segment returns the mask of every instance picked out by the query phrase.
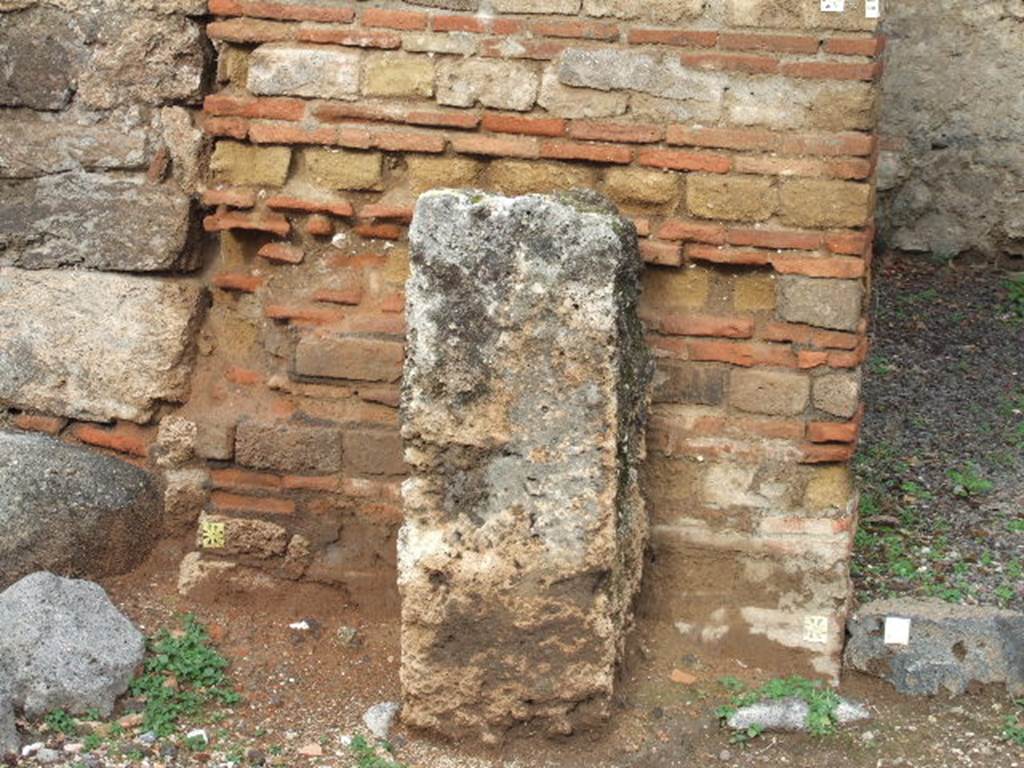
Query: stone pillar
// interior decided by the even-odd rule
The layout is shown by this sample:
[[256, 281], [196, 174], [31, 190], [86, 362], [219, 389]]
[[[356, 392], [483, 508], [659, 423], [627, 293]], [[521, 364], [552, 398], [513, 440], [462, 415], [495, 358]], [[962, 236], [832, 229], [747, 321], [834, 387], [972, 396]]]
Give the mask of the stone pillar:
[[535, 721], [556, 734], [605, 718], [640, 578], [648, 525], [637, 481], [652, 366], [636, 311], [640, 262], [634, 228], [595, 193], [509, 198], [464, 191], [437, 191], [420, 197], [411, 230], [412, 274], [407, 286], [409, 335], [402, 401], [402, 431], [412, 475], [403, 488], [405, 522], [399, 537], [399, 582], [402, 598], [403, 721], [454, 736], [476, 733], [493, 741], [514, 724]]

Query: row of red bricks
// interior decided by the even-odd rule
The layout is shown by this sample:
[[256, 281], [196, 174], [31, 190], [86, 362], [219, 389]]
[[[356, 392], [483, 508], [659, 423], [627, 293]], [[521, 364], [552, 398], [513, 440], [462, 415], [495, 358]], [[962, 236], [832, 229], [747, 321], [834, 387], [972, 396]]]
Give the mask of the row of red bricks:
[[260, 97], [222, 92], [206, 96], [203, 109], [207, 115], [298, 122], [310, 117], [326, 123], [402, 123], [420, 127], [434, 127], [547, 137], [568, 137], [579, 140], [642, 144], [664, 143], [675, 146], [689, 146], [746, 151], [763, 151], [794, 155], [869, 157], [874, 154], [877, 144], [875, 135], [851, 131], [806, 133], [755, 128], [721, 128], [674, 124], [665, 125], [632, 121], [570, 119], [486, 110], [431, 109], [425, 106], [411, 106], [407, 103], [373, 104], [316, 101], [292, 97]]
[[[751, 464], [760, 464], [769, 460], [807, 464], [844, 463], [851, 460], [856, 450], [856, 436], [860, 426], [852, 427], [847, 424], [821, 423], [829, 425], [827, 433], [815, 433], [820, 437], [845, 436], [852, 432], [854, 437], [849, 441], [830, 440], [812, 441], [806, 429], [803, 440], [797, 436], [781, 438], [773, 436], [773, 432], [787, 432], [786, 427], [772, 427], [769, 420], [731, 418], [726, 420], [737, 425], [736, 429], [718, 425], [712, 416], [699, 431], [680, 429], [668, 423], [653, 423], [647, 433], [647, 448], [665, 455], [686, 458], [699, 457], [703, 460], [720, 460]], [[767, 433], [761, 442], [750, 439], [752, 432], [742, 433], [739, 429], [757, 427], [760, 421], [760, 428]]]
[[[239, 117], [206, 117], [202, 125], [209, 136], [251, 141], [256, 144], [285, 144], [318, 145], [351, 149], [443, 154], [449, 147], [458, 154], [492, 157], [590, 162], [619, 165], [635, 164], [656, 169], [726, 174], [731, 172], [766, 175], [823, 177], [850, 180], [866, 180], [873, 174], [875, 157], [832, 158], [838, 151], [851, 149], [849, 144], [839, 148], [832, 138], [793, 151], [804, 153], [798, 157], [732, 155], [715, 152], [646, 147], [640, 148], [627, 144], [588, 142], [563, 139], [542, 139], [535, 136], [502, 134], [448, 134], [436, 131], [406, 131], [317, 124], [312, 126], [281, 122], [255, 122]], [[830, 159], [808, 159], [808, 155], [823, 156]], [[872, 137], [865, 137], [865, 144], [873, 145]]]
[[[631, 27], [624, 30], [619, 23], [583, 19], [486, 17], [455, 14], [431, 14], [419, 11], [366, 8], [358, 19], [361, 26], [371, 30], [393, 30], [399, 32], [456, 32], [504, 37], [519, 36], [612, 42], [622, 41], [636, 45], [664, 45], [708, 49], [717, 48], [728, 51], [765, 51], [783, 54], [814, 55], [820, 52], [837, 56], [878, 57], [884, 49], [885, 41], [881, 36], [824, 36], [807, 34], [772, 34], [674, 28]], [[350, 7], [328, 8], [322, 6], [229, 0], [210, 0], [209, 9], [213, 15], [289, 21], [350, 24], [357, 20], [356, 10]], [[211, 36], [227, 34], [236, 36], [247, 31], [252, 35], [265, 36], [276, 27], [264, 24], [243, 25], [236, 22], [215, 22]], [[397, 48], [402, 44], [399, 35], [378, 34], [371, 37], [372, 47]], [[334, 30], [319, 28], [322, 35]]]

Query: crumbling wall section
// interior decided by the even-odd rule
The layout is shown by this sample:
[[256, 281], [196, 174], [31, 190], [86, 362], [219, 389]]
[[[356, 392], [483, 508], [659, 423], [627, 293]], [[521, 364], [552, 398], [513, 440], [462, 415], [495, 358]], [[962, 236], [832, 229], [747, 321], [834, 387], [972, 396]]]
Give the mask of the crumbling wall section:
[[884, 27], [888, 42], [882, 116], [883, 143], [879, 177], [881, 231], [888, 246], [911, 251], [930, 252], [948, 259], [962, 252], [1024, 255], [1024, 217], [1019, 200], [1024, 191], [1024, 125], [1019, 117], [1024, 109], [1024, 56], [1024, 4], [1019, 0], [905, 0], [891, 3]]
[[[188, 397], [195, 336], [202, 316], [205, 289], [184, 276], [200, 263], [196, 198], [204, 137], [192, 119], [204, 91], [209, 52], [198, 15], [205, 13], [205, 3], [194, 0], [89, 0], [6, 0], [0, 3], [0, 257], [0, 398], [14, 424], [105, 447], [119, 447], [144, 456], [143, 434], [167, 407]], [[124, 435], [95, 425], [118, 423]]]
[[239, 566], [353, 586], [379, 577], [393, 581], [399, 485], [404, 475], [397, 410], [404, 338], [404, 284], [408, 271], [407, 229], [418, 194], [436, 187], [475, 187], [511, 194], [596, 187], [635, 221], [647, 266], [642, 310], [659, 363], [644, 483], [652, 511], [654, 559], [645, 610], [668, 643], [698, 643], [785, 669], [835, 675], [849, 590], [847, 570], [856, 506], [847, 467], [859, 427], [859, 368], [867, 351], [863, 310], [871, 253], [880, 43], [862, 1], [847, 2], [845, 13], [822, 13], [811, 0], [730, 0], [720, 3], [623, 0], [466, 0], [346, 2], [211, 0], [208, 32], [218, 48], [218, 89], [205, 100], [204, 129], [215, 142], [204, 197], [207, 232], [219, 233], [219, 252], [208, 272], [214, 296], [193, 398], [182, 414], [198, 423], [215, 490], [198, 552], [189, 559], [185, 585]]

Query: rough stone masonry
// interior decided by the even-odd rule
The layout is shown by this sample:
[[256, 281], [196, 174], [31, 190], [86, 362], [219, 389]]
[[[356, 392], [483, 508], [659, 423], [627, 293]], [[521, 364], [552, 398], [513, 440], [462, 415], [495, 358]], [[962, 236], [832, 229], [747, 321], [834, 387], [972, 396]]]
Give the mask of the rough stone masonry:
[[638, 478], [652, 365], [636, 310], [641, 262], [633, 226], [597, 195], [501, 197], [461, 191], [437, 191], [420, 197], [411, 231], [412, 273], [407, 287], [409, 332], [402, 405], [402, 431], [412, 475], [403, 485], [405, 520], [399, 539], [399, 584], [402, 595], [402, 645], [403, 721], [454, 735], [476, 730], [491, 741], [513, 724], [540, 719], [550, 732], [561, 734], [607, 715], [615, 671], [640, 580], [647, 524]]

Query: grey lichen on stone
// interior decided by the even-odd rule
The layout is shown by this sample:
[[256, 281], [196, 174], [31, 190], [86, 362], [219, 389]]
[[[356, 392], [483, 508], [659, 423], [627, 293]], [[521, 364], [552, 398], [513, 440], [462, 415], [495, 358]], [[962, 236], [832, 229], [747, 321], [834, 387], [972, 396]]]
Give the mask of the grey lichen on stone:
[[410, 233], [412, 273], [407, 285], [409, 334], [402, 402], [402, 430], [412, 476], [404, 485], [405, 523], [399, 537], [399, 582], [403, 597], [403, 720], [454, 735], [476, 732], [491, 740], [516, 723], [540, 720], [549, 731], [562, 734], [606, 715], [614, 674], [639, 581], [647, 522], [637, 482], [652, 365], [636, 313], [641, 265], [634, 228], [594, 193], [510, 198], [474, 191], [441, 190], [421, 196]]

